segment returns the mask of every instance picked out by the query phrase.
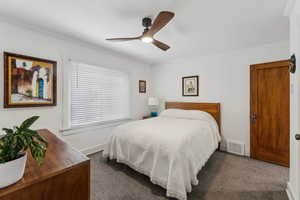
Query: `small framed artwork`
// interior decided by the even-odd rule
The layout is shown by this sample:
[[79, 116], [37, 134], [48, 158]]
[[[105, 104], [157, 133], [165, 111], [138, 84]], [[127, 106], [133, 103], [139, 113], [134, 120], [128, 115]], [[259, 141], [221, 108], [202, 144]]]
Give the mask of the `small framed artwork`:
[[56, 106], [56, 73], [57, 62], [49, 60], [27, 56], [4, 52], [4, 108], [30, 107], [51, 106]]
[[199, 96], [199, 76], [190, 76], [188, 77], [183, 77], [182, 80], [182, 95], [185, 96]]
[[146, 93], [146, 81], [144, 80], [139, 80], [139, 93]]

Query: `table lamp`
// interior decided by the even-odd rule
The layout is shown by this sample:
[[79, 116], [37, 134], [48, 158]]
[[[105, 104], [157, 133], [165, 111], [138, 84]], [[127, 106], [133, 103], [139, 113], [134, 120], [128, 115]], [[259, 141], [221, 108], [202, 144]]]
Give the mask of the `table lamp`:
[[148, 102], [149, 108], [150, 106], [151, 115], [152, 117], [156, 117], [158, 115], [157, 110], [158, 104], [159, 106], [159, 102], [158, 98], [154, 97], [149, 97]]

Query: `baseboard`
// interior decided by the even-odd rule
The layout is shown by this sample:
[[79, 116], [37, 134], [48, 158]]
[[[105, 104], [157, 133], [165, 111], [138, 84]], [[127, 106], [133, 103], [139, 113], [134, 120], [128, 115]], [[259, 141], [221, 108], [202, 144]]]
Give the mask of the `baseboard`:
[[96, 153], [100, 151], [104, 150], [104, 149], [106, 145], [107, 144], [103, 144], [94, 146], [84, 149], [83, 149], [79, 151], [86, 155], [88, 155]]
[[296, 200], [295, 197], [293, 190], [291, 186], [290, 181], [289, 183], [288, 181], [286, 190], [289, 200]]

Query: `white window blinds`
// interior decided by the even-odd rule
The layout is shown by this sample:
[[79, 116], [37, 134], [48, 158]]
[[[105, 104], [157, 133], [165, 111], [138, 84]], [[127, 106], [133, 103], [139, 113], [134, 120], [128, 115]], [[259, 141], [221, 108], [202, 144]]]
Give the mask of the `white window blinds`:
[[74, 63], [73, 66], [71, 81], [71, 127], [86, 125], [94, 123], [118, 120], [129, 118], [129, 83], [128, 74], [122, 72], [96, 66], [78, 63]]

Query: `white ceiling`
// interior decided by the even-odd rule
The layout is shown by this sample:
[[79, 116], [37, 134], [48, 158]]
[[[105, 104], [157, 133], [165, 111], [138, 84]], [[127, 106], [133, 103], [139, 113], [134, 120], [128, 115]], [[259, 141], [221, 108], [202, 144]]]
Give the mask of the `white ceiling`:
[[[285, 40], [289, 38], [288, 27], [288, 18], [283, 16], [284, 8], [287, 0], [75, 0], [4, 0], [0, 2], [0, 15], [22, 21], [43, 28], [94, 44], [108, 47], [146, 60], [153, 63], [164, 62], [176, 58], [180, 58], [192, 55], [206, 55], [214, 53], [220, 53], [236, 49]], [[162, 10], [167, 10], [175, 12], [175, 17], [160, 33], [156, 35], [156, 38], [171, 46], [170, 50], [166, 52], [160, 50], [151, 45], [136, 41], [121, 43], [110, 43], [104, 38], [113, 37], [139, 36], [143, 30], [141, 23], [142, 18], [146, 16], [155, 17]]]

